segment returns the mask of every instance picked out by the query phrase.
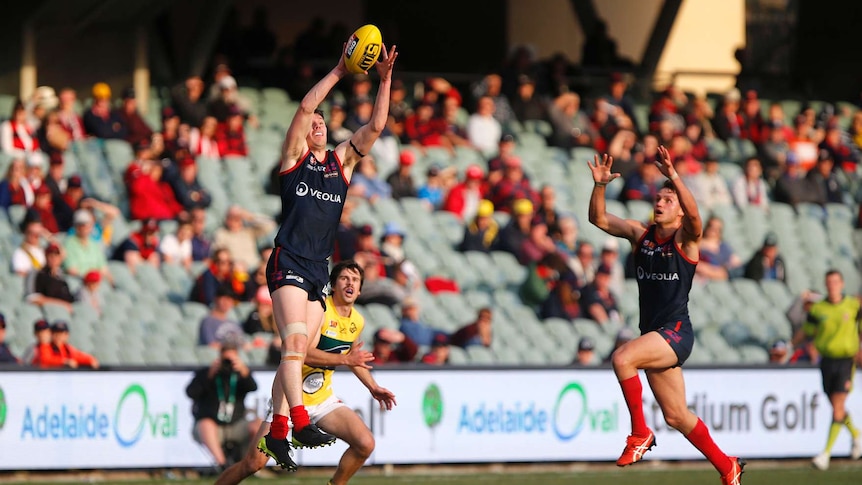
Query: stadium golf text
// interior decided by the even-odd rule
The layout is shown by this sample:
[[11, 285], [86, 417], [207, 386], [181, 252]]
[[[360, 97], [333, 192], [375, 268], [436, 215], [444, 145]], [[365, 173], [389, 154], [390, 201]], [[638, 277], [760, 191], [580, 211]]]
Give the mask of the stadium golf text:
[[[376, 381], [396, 394], [398, 404], [394, 410], [383, 412], [361, 384], [350, 372], [337, 372], [333, 381], [338, 396], [361, 416], [375, 435], [376, 447], [369, 464], [399, 464], [487, 462], [614, 461], [629, 431], [629, 415], [611, 369], [477, 369], [375, 370]], [[50, 469], [196, 467], [210, 464], [210, 457], [192, 437], [191, 402], [183, 392], [193, 376], [191, 371], [139, 371], [81, 372], [0, 372], [0, 470]], [[831, 408], [822, 392], [818, 368], [686, 369], [688, 406], [705, 421], [719, 445], [731, 453], [751, 458], [811, 457], [819, 451], [831, 420]], [[648, 459], [699, 459], [703, 458], [680, 433], [668, 428], [652, 395], [644, 384], [644, 408], [648, 424], [659, 436], [660, 446], [651, 451]], [[341, 442], [319, 450], [297, 450], [296, 457], [301, 465], [335, 466], [347, 445]], [[259, 389], [245, 400], [251, 417], [264, 415], [273, 371], [255, 371]], [[862, 399], [852, 392], [847, 402], [851, 415], [862, 415]], [[834, 456], [848, 455], [850, 440], [839, 438], [834, 448]], [[520, 446], [510, 446], [514, 437]]]

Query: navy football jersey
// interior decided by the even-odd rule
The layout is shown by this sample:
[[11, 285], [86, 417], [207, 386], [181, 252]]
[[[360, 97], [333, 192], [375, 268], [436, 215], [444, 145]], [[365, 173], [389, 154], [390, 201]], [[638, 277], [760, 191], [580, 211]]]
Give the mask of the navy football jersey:
[[651, 225], [641, 238], [635, 248], [634, 261], [639, 292], [640, 312], [640, 332], [647, 332], [658, 328], [665, 324], [688, 318], [688, 298], [695, 272], [696, 262], [690, 261], [675, 244], [673, 235], [665, 241], [659, 241], [656, 235], [656, 225]]
[[275, 239], [275, 246], [283, 248], [293, 255], [312, 261], [326, 261], [333, 252], [336, 232], [345, 202], [348, 186], [340, 161], [333, 151], [327, 150], [325, 160], [317, 160], [311, 151], [307, 152], [295, 166], [279, 175], [280, 189], [283, 207], [283, 221]]

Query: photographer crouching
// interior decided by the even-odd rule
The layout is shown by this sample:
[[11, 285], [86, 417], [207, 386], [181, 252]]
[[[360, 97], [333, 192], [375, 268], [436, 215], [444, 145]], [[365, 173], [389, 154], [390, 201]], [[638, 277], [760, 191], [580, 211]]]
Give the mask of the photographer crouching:
[[247, 394], [258, 389], [247, 365], [241, 360], [238, 349], [241, 345], [241, 336], [228, 334], [221, 340], [219, 357], [209, 366], [196, 371], [193, 379], [186, 389], [186, 393], [193, 401], [192, 413], [195, 420], [193, 436], [209, 450], [219, 471], [239, 458], [247, 447], [249, 439], [259, 425], [259, 421], [251, 422], [247, 420], [244, 400]]

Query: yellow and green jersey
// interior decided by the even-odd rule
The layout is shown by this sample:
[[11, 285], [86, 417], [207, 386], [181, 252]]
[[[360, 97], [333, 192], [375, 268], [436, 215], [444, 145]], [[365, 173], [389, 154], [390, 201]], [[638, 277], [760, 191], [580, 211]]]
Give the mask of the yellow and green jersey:
[[826, 300], [815, 303], [811, 308], [803, 328], [806, 335], [813, 337], [815, 346], [822, 355], [829, 358], [846, 358], [855, 356], [859, 349], [860, 344], [859, 333], [859, 320], [860, 300], [851, 296], [845, 296], [839, 303], [832, 303]]
[[[357, 340], [364, 327], [364, 318], [356, 309], [352, 309], [349, 316], [343, 317], [337, 313], [332, 297], [328, 296], [326, 300], [326, 309], [320, 332], [321, 334], [317, 348], [326, 352], [344, 354], [349, 351], [353, 342]], [[332, 395], [332, 375], [335, 367], [315, 367], [303, 365], [302, 375], [303, 383], [303, 404], [307, 406], [320, 404]]]

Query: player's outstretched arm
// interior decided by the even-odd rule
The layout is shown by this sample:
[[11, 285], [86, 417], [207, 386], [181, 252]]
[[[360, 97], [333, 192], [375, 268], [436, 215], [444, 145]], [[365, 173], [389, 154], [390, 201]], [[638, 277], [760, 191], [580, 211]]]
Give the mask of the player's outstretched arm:
[[680, 206], [684, 213], [683, 222], [683, 230], [684, 240], [691, 242], [698, 242], [702, 235], [702, 220], [694, 197], [681, 178], [676, 171], [668, 151], [664, 146], [659, 146], [658, 150], [660, 155], [659, 159], [655, 162], [662, 174], [672, 181], [677, 191]]
[[392, 71], [398, 54], [394, 45], [388, 51], [384, 43], [381, 50], [380, 58], [376, 64], [377, 71], [380, 77], [380, 82], [377, 96], [369, 123], [359, 128], [347, 142], [342, 142], [337, 148], [337, 152], [346, 170], [345, 175], [352, 172], [352, 167], [364, 156], [368, 154], [372, 146], [384, 129], [388, 120]]
[[606, 153], [602, 158], [595, 154], [593, 163], [586, 161], [594, 179], [594, 185], [589, 204], [589, 219], [591, 223], [611, 235], [625, 238], [632, 242], [636, 242], [643, 233], [646, 227], [642, 222], [621, 218], [606, 211], [606, 186], [621, 175], [611, 171], [613, 158]]
[[330, 72], [314, 85], [311, 89], [303, 98], [288, 129], [284, 140], [281, 167], [282, 171], [290, 169], [308, 149], [306, 138], [310, 130], [314, 112], [324, 100], [332, 89], [347, 72], [344, 62], [344, 55], [341, 55], [338, 63]]

